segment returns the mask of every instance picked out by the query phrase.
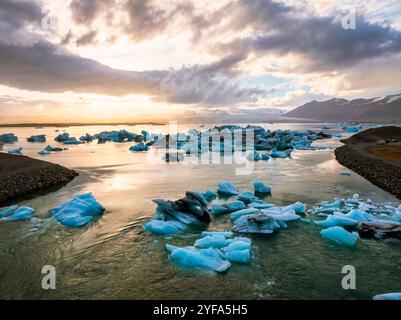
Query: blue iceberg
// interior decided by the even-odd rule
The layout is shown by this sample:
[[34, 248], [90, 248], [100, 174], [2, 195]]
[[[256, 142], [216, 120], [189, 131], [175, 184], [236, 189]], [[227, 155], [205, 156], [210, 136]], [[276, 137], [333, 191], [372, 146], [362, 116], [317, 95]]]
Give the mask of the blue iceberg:
[[376, 295], [373, 298], [373, 300], [401, 300], [401, 292], [395, 292], [393, 293], [388, 293]]
[[343, 227], [338, 226], [334, 226], [326, 229], [322, 229], [320, 233], [322, 237], [326, 239], [334, 242], [341, 245], [351, 246], [355, 246], [356, 243], [359, 237], [359, 236], [357, 232], [350, 232], [346, 231]]
[[28, 142], [46, 142], [46, 135], [42, 134], [43, 135], [34, 135], [28, 138], [27, 139]]
[[53, 147], [51, 145], [47, 145], [49, 146], [45, 146], [47, 147], [43, 149], [50, 152], [56, 152], [63, 151], [63, 148]]
[[271, 157], [274, 158], [286, 158], [291, 156], [291, 154], [292, 150], [290, 149], [283, 151], [279, 151], [275, 148], [273, 148], [270, 154]]
[[96, 139], [95, 138], [95, 137], [87, 133], [85, 135], [80, 137], [79, 140], [82, 141], [87, 142], [91, 142]]
[[18, 141], [18, 137], [16, 136], [12, 133], [7, 133], [5, 134], [1, 134], [0, 137], [0, 143], [13, 143]]
[[252, 183], [254, 188], [255, 194], [264, 195], [271, 194], [271, 188], [268, 186], [264, 184], [260, 181], [253, 181]]
[[171, 244], [166, 244], [166, 249], [170, 255], [172, 260], [179, 265], [190, 268], [209, 270], [217, 272], [223, 272], [227, 270], [231, 267], [231, 263], [227, 260], [226, 260], [221, 252], [215, 249], [211, 248], [201, 249], [193, 247], [183, 247], [183, 248], [170, 245]]
[[9, 207], [8, 207], [0, 211], [0, 218], [4, 220], [13, 221], [18, 221], [28, 219], [30, 219], [33, 214], [34, 214], [35, 210], [32, 208], [24, 206], [20, 206], [14, 205]]
[[22, 147], [18, 147], [18, 148], [8, 151], [9, 154], [16, 155], [21, 155], [22, 153], [23, 148]]
[[256, 203], [263, 203], [263, 201], [257, 197], [251, 192], [247, 191], [244, 191], [239, 195], [237, 199], [245, 203], [245, 204]]
[[250, 153], [245, 157], [250, 161], [257, 161], [261, 160], [261, 155], [256, 151], [254, 151]]
[[280, 229], [280, 225], [274, 220], [274, 218], [266, 214], [259, 212], [253, 214], [243, 215], [234, 221], [234, 225], [232, 229], [234, 231], [242, 233], [252, 233], [271, 234], [276, 230]]
[[37, 154], [42, 155], [49, 155], [52, 153], [46, 149], [43, 149], [37, 152], [39, 153]]
[[152, 220], [145, 224], [144, 226], [144, 230], [151, 233], [158, 234], [176, 234], [182, 231], [182, 229], [186, 227], [185, 226], [177, 221], [168, 221], [156, 220], [152, 219]]
[[205, 199], [205, 200], [209, 202], [217, 198], [217, 193], [215, 193], [215, 192], [211, 190], [207, 190], [206, 192], [202, 193], [202, 195]]
[[237, 189], [233, 183], [229, 181], [224, 181], [226, 182], [219, 183], [218, 186], [217, 192], [222, 195], [225, 196], [234, 196], [239, 194], [238, 190]]
[[242, 216], [249, 215], [249, 214], [253, 214], [259, 211], [259, 209], [251, 207], [247, 208], [233, 212], [230, 216], [231, 220], [235, 221], [236, 220]]
[[212, 235], [220, 235], [225, 237], [226, 238], [231, 238], [233, 235], [234, 234], [230, 231], [203, 231], [202, 234], [203, 237]]
[[130, 147], [129, 150], [133, 152], [145, 152], [149, 150], [149, 147], [142, 142], [141, 142], [136, 145]]
[[69, 227], [82, 227], [86, 225], [98, 216], [102, 214], [106, 210], [101, 204], [97, 202], [92, 193], [88, 193], [86, 194], [78, 195], [74, 197], [71, 201], [65, 203], [55, 208], [49, 210], [53, 217], [62, 224]]
[[216, 215], [221, 214], [229, 213], [244, 209], [246, 208], [246, 206], [244, 202], [240, 201], [233, 201], [235, 202], [228, 203], [221, 205], [212, 204], [212, 213]]
[[198, 248], [220, 248], [228, 246], [230, 244], [230, 240], [229, 240], [223, 235], [208, 235], [200, 239], [196, 240], [194, 246]]
[[329, 215], [326, 220], [322, 221], [315, 221], [315, 224], [321, 227], [328, 228], [328, 227], [341, 226], [357, 226], [359, 222], [356, 220], [343, 216], [333, 215]]

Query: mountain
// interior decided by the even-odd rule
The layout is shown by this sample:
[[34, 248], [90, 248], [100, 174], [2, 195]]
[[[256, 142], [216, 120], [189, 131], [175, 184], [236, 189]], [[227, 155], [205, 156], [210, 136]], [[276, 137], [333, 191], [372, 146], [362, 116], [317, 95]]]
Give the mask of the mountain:
[[401, 120], [401, 94], [385, 96], [369, 99], [357, 99], [349, 101], [349, 100], [336, 98], [321, 102], [313, 101], [305, 104], [283, 115], [286, 117], [304, 119], [327, 121], [378, 121]]

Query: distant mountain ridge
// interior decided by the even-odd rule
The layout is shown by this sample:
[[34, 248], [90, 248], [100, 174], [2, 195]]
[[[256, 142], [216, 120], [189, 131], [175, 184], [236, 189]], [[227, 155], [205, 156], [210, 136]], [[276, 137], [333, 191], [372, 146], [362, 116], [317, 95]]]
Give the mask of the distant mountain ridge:
[[384, 97], [379, 97], [368, 99], [359, 99], [349, 100], [336, 98], [321, 102], [313, 101], [305, 104], [291, 111], [284, 114], [285, 117], [326, 121], [375, 121], [401, 120], [401, 94], [397, 94]]

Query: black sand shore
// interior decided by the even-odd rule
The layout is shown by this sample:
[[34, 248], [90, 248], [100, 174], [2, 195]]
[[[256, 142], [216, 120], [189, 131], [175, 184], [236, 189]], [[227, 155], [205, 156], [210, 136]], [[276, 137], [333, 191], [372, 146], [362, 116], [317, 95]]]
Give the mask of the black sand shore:
[[338, 148], [334, 151], [338, 162], [359, 174], [377, 186], [393, 194], [401, 200], [401, 127], [389, 126], [366, 130], [351, 137], [340, 141], [346, 144]]
[[67, 183], [79, 174], [73, 170], [68, 169], [61, 166], [44, 161], [34, 159], [24, 156], [12, 155], [4, 153], [0, 153], [0, 203], [22, 196], [26, 196], [38, 192], [43, 192]]

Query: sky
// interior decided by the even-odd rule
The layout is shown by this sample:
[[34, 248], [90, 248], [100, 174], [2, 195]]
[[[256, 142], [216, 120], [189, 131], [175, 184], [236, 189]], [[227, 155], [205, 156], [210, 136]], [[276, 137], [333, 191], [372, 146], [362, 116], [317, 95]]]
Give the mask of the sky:
[[283, 112], [313, 100], [323, 101], [335, 97], [351, 99], [382, 96], [401, 93], [401, 2], [397, 0], [251, 0], [32, 0], [0, 0], [0, 123], [56, 122], [163, 122], [201, 116], [213, 119], [221, 115], [238, 115], [263, 117], [271, 112]]

